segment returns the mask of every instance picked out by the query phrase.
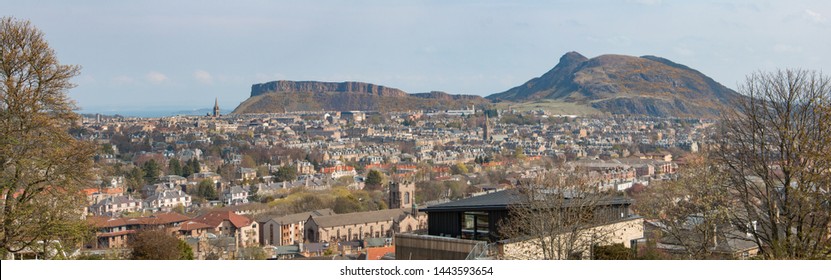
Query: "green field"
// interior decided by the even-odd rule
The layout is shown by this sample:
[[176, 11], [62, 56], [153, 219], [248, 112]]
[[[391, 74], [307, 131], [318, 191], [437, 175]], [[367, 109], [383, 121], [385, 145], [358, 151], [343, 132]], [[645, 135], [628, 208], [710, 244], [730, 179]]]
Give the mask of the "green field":
[[510, 108], [521, 111], [540, 110], [544, 111], [549, 115], [578, 115], [582, 116], [591, 115], [600, 115], [604, 113], [587, 105], [553, 100], [540, 100], [538, 101], [519, 103], [512, 103], [504, 102], [495, 104], [498, 109], [506, 109]]

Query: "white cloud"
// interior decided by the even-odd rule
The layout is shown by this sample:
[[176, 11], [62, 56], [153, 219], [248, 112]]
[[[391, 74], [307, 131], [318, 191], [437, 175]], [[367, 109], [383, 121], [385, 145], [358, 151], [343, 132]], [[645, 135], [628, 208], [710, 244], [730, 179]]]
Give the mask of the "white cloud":
[[146, 76], [146, 80], [151, 83], [156, 84], [160, 84], [168, 80], [169, 80], [167, 76], [159, 72], [154, 71], [150, 71]]
[[817, 24], [821, 24], [826, 22], [826, 18], [821, 14], [817, 12], [813, 11], [809, 9], [806, 9], [804, 15], [805, 18], [812, 22]]
[[198, 81], [203, 84], [209, 85], [213, 84], [214, 79], [212, 75], [208, 72], [204, 70], [197, 70], [193, 73], [193, 77]]

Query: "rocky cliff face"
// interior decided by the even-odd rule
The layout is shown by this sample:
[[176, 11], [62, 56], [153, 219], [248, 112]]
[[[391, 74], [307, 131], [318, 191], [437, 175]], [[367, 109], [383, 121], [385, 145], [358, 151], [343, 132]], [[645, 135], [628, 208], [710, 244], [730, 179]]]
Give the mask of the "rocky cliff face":
[[371, 111], [443, 110], [450, 109], [459, 109], [489, 103], [487, 99], [480, 96], [462, 95], [454, 95], [441, 92], [420, 93], [412, 95], [398, 89], [358, 82], [345, 82], [339, 83], [307, 81], [273, 81], [273, 82], [252, 85], [251, 97], [238, 106], [233, 113], [237, 114], [256, 113], [278, 113], [296, 111], [348, 111], [352, 110]]
[[307, 92], [311, 93], [326, 92], [344, 92], [372, 94], [382, 96], [407, 96], [406, 92], [397, 89], [360, 82], [342, 82], [338, 83], [328, 82], [306, 81], [290, 81], [282, 80], [252, 85], [251, 96], [252, 97], [271, 92]]
[[564, 55], [555, 67], [543, 75], [504, 92], [491, 95], [486, 98], [496, 101], [529, 102], [546, 99], [589, 105], [599, 110], [616, 114], [630, 114], [660, 116], [699, 117], [712, 117], [717, 115], [723, 106], [729, 106], [740, 96], [735, 92], [725, 87], [703, 74], [686, 66], [661, 58], [652, 56], [636, 57], [620, 55], [604, 55], [589, 59], [575, 52], [571, 52]]
[[412, 96], [424, 99], [430, 99], [440, 101], [463, 101], [467, 100], [475, 102], [487, 102], [487, 100], [480, 96], [472, 95], [467, 95], [449, 94], [445, 92], [437, 91], [434, 91], [426, 93], [415, 93], [410, 95]]

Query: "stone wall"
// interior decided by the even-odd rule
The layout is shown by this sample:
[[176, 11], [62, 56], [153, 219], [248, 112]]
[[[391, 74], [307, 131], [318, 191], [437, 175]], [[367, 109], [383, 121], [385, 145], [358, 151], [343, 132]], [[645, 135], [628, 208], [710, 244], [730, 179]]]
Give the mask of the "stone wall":
[[[613, 223], [587, 229], [581, 232], [581, 235], [575, 245], [578, 251], [583, 251], [582, 258], [587, 259], [591, 258], [591, 244], [604, 245], [608, 245], [621, 243], [629, 249], [631, 240], [643, 238], [643, 218], [633, 218]], [[526, 239], [528, 240], [502, 242], [500, 249], [500, 259], [523, 260], [527, 260], [544, 259], [544, 255], [539, 245], [539, 239]], [[597, 238], [593, 241], [592, 235], [602, 235], [602, 237]], [[550, 259], [561, 259], [559, 256], [555, 255]]]

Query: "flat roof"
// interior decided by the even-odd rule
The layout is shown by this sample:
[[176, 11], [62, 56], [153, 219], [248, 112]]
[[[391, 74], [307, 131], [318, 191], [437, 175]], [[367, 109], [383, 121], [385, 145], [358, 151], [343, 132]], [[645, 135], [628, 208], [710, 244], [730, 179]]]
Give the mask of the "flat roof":
[[[526, 197], [517, 189], [507, 189], [486, 194], [435, 205], [419, 209], [422, 212], [446, 212], [467, 211], [490, 210], [505, 210], [511, 205], [522, 203]], [[622, 196], [615, 196], [603, 201], [602, 205], [624, 205], [631, 204], [633, 200]]]

